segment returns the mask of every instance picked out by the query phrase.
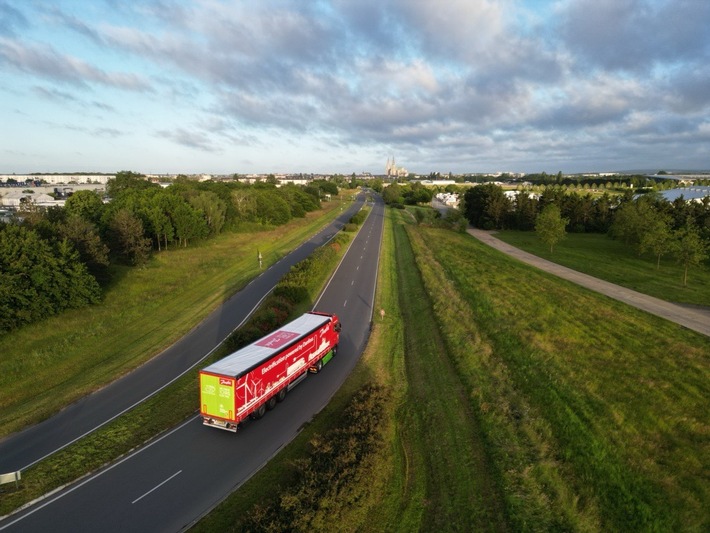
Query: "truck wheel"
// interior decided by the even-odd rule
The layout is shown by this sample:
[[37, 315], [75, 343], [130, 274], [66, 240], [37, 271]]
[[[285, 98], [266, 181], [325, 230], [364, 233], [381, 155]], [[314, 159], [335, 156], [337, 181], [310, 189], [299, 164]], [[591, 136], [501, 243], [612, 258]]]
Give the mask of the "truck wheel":
[[261, 419], [265, 414], [266, 412], [266, 405], [262, 404], [257, 410], [252, 413], [251, 417], [255, 420]]
[[266, 406], [267, 410], [271, 410], [274, 409], [277, 403], [277, 400], [275, 396], [273, 397], [272, 397], [266, 402]]
[[332, 349], [332, 354], [334, 358], [337, 354], [338, 350], [338, 344], [334, 345]]
[[316, 373], [319, 373], [321, 370], [323, 366], [323, 363], [321, 358], [320, 360], [318, 360], [315, 366], [316, 369]]
[[276, 400], [279, 402], [283, 402], [286, 397], [287, 391], [284, 387], [276, 396]]

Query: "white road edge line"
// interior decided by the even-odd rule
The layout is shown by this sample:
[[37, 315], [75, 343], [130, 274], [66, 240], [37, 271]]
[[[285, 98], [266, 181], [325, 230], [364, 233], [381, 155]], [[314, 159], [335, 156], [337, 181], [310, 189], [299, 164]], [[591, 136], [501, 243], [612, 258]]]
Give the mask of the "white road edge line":
[[168, 482], [183, 472], [180, 470], [174, 474], [153, 488], [132, 502], [133, 505], [156, 490], [166, 483]]
[[[136, 407], [169, 386], [203, 362], [208, 357], [219, 348], [229, 335], [190, 367], [180, 374], [151, 393], [122, 411], [67, 443], [42, 457], [19, 469], [23, 471], [67, 447], [97, 430]], [[252, 309], [242, 322], [233, 329], [232, 333], [243, 325], [259, 306], [262, 302], [272, 291], [272, 289], [263, 296]]]
[[[114, 463], [105, 469], [95, 473], [86, 478], [80, 483], [63, 492], [61, 491], [66, 487], [61, 487], [48, 495], [43, 496], [46, 498], [52, 498], [52, 499], [34, 508], [26, 514], [6, 524], [0, 526], [1, 531], [21, 521], [58, 500], [113, 469], [129, 459], [151, 447], [200, 417], [200, 415], [195, 415], [181, 424], [145, 446], [136, 450], [119, 461]], [[53, 499], [52, 495], [57, 495]]]

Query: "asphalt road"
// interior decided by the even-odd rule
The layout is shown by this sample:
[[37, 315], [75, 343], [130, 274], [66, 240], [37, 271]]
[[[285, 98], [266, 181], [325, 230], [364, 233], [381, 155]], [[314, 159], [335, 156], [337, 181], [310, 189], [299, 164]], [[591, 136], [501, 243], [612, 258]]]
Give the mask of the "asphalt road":
[[119, 462], [0, 522], [0, 531], [45, 532], [179, 531], [188, 527], [252, 475], [294, 437], [313, 416], [324, 407], [354, 367], [366, 343], [369, 334], [383, 223], [384, 205], [379, 198], [316, 306], [317, 310], [338, 313], [343, 325], [338, 355], [318, 375], [311, 375], [261, 420], [248, 422], [235, 434], [203, 426], [197, 416]]
[[47, 456], [68, 445], [122, 414], [176, 379], [199, 363], [245, 320], [261, 300], [288, 271], [295, 264], [309, 256], [314, 250], [332, 238], [362, 205], [365, 195], [361, 193], [357, 200], [334, 221], [268, 269], [239, 292], [234, 295], [179, 341], [142, 366], [102, 389], [74, 403], [46, 421], [0, 440], [0, 473], [23, 470]]

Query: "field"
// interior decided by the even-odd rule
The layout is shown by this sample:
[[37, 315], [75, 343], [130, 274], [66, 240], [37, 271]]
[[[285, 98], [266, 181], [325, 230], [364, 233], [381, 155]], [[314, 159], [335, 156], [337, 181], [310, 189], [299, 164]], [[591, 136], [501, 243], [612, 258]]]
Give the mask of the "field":
[[[196, 527], [196, 531], [285, 530], [340, 531], [707, 531], [710, 527], [710, 478], [710, 422], [707, 415], [710, 392], [710, 340], [678, 326], [600, 296], [515, 261], [464, 234], [416, 225], [408, 214], [388, 208], [375, 308], [387, 310], [383, 319], [377, 316], [366, 352], [339, 393], [291, 444]], [[358, 439], [378, 445], [358, 447]], [[57, 466], [73, 459], [68, 456], [57, 459]], [[151, 418], [150, 405], [140, 415]], [[194, 389], [194, 383], [185, 383], [185, 392]], [[106, 433], [107, 440], [123, 437]]]
[[320, 447], [329, 447], [328, 431], [342, 424], [339, 415], [363, 383], [378, 383], [389, 392], [377, 409], [383, 446], [363, 460], [361, 470], [348, 484], [338, 484], [309, 511], [307, 520], [292, 524], [294, 530], [354, 530], [639, 531], [706, 531], [710, 525], [710, 484], [706, 472], [710, 459], [708, 409], [710, 368], [708, 339], [520, 264], [460, 233], [415, 226], [407, 216], [389, 209], [376, 306], [387, 309], [384, 320], [377, 320], [367, 352], [343, 390], [297, 441], [196, 529], [242, 530], [243, 516], [265, 517], [263, 507], [268, 501], [273, 515], [286, 508], [292, 483], [299, 483], [293, 468]]
[[556, 245], [552, 254], [533, 232], [511, 231], [496, 232], [496, 237], [512, 245], [549, 260], [595, 277], [668, 301], [710, 307], [710, 262], [706, 261], [704, 265], [689, 270], [687, 286], [683, 287], [683, 268], [670, 256], [661, 258], [660, 269], [656, 269], [656, 258], [649, 255], [639, 255], [621, 241], [614, 240], [602, 234], [582, 234], [568, 233], [565, 239]]
[[340, 201], [324, 204], [325, 209], [293, 221], [285, 227], [253, 233], [226, 233], [199, 246], [173, 249], [155, 255], [148, 265], [140, 269], [117, 266], [111, 286], [107, 288], [102, 302], [88, 308], [66, 312], [42, 322], [0, 336], [0, 437], [43, 419], [75, 400], [97, 389], [146, 361], [186, 333], [219, 304], [258, 274], [257, 249], [261, 252], [265, 269], [279, 259], [327, 222], [340, 214]]

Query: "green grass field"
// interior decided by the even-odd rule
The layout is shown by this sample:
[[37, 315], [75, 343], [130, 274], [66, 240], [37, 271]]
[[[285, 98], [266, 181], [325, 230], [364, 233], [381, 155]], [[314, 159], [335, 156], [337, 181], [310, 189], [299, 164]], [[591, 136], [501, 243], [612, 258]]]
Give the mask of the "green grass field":
[[113, 281], [99, 304], [84, 309], [68, 311], [44, 321], [0, 336], [0, 437], [46, 418], [63, 407], [143, 363], [178, 339], [208, 315], [214, 308], [258, 274], [257, 248], [262, 254], [265, 269], [340, 213], [341, 202], [324, 203], [325, 209], [310, 214], [306, 218], [294, 220], [285, 227], [253, 233], [227, 233], [191, 248], [176, 248], [156, 254], [145, 268], [116, 267]]
[[[377, 531], [503, 530], [516, 531], [706, 531], [710, 525], [710, 484], [705, 472], [710, 461], [707, 412], [710, 383], [710, 342], [701, 336], [515, 262], [466, 235], [416, 226], [409, 216], [388, 209], [376, 308], [386, 308], [386, 318], [377, 320], [366, 353], [341, 392], [300, 438], [198, 527], [197, 531], [240, 530], [240, 518], [272, 495], [274, 485], [287, 491], [289, 467], [309, 452], [307, 441], [339, 424], [338, 415], [356, 388], [366, 381], [383, 384], [391, 392], [381, 433], [387, 445], [365, 464], [358, 480], [320, 503], [312, 530]], [[337, 495], [358, 494], [358, 504], [348, 508]]]
[[661, 257], [660, 269], [656, 269], [656, 258], [648, 254], [640, 256], [626, 244], [601, 234], [582, 234], [568, 233], [565, 239], [556, 245], [552, 254], [533, 232], [509, 231], [496, 232], [496, 237], [512, 245], [549, 260], [595, 277], [668, 301], [710, 307], [710, 262], [706, 261], [704, 265], [689, 270], [687, 286], [683, 286], [683, 268], [670, 256]]
[[543, 530], [703, 531], [710, 523], [707, 506], [710, 501], [710, 486], [701, 466], [709, 463], [707, 400], [710, 395], [710, 343], [707, 338], [554, 278], [510, 259], [467, 236], [424, 228], [410, 231], [418, 264], [431, 270], [431, 276], [424, 276], [441, 328], [459, 372], [467, 380], [474, 411], [479, 414], [506, 497], [507, 513], [516, 531], [534, 523]]

